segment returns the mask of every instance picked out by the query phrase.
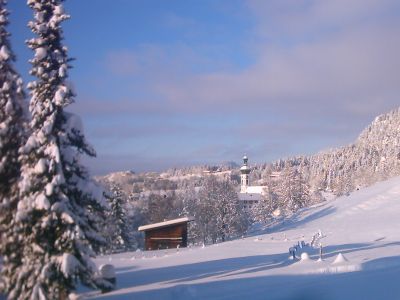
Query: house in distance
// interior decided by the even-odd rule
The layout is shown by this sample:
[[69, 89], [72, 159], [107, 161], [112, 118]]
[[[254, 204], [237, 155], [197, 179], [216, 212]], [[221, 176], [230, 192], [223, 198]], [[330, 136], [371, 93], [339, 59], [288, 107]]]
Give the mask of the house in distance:
[[140, 226], [137, 231], [143, 231], [145, 234], [145, 250], [156, 250], [163, 249], [187, 247], [187, 223], [194, 220], [190, 217], [184, 217], [178, 219], [170, 220], [162, 222]]

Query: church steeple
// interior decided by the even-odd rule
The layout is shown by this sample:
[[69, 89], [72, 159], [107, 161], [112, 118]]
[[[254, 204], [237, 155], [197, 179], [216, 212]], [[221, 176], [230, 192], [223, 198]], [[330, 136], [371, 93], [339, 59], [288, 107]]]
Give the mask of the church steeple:
[[249, 174], [251, 169], [250, 168], [248, 165], [248, 157], [245, 155], [243, 158], [243, 164], [241, 168], [240, 167], [241, 177], [241, 188], [240, 193], [245, 193], [247, 192], [247, 188], [249, 185]]

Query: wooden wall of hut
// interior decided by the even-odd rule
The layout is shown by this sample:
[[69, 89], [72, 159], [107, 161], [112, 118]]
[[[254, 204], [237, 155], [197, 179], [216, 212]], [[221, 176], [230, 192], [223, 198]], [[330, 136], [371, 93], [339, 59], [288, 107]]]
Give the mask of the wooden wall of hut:
[[152, 229], [145, 231], [145, 246], [146, 250], [150, 250], [167, 249], [181, 247], [187, 247], [187, 223], [180, 223], [182, 224], [171, 225], [171, 226]]

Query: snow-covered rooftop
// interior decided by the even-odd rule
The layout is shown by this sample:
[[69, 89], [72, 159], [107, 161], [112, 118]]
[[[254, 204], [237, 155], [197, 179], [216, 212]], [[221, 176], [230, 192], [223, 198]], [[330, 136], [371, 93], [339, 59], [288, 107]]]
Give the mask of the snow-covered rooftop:
[[247, 186], [247, 190], [246, 188], [247, 193], [262, 194], [263, 194], [266, 187], [267, 186]]
[[194, 218], [190, 217], [182, 217], [184, 218], [180, 218], [166, 221], [157, 223], [140, 226], [138, 229], [138, 231], [146, 231], [146, 230], [158, 228], [165, 227], [182, 223], [189, 222], [194, 220]]

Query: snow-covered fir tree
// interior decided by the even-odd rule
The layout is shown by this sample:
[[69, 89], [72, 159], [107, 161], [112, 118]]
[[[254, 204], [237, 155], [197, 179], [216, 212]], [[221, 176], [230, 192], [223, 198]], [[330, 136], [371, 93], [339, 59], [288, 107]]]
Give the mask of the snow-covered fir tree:
[[13, 64], [15, 57], [11, 48], [9, 37], [10, 35], [7, 29], [9, 12], [6, 7], [8, 1], [4, 0], [0, 0], [0, 235], [0, 254], [3, 258], [3, 267], [1, 268], [0, 283], [0, 288], [6, 293], [12, 283], [11, 279], [21, 261], [21, 242], [18, 235], [14, 230], [15, 224], [14, 219], [17, 207], [19, 197], [18, 182], [20, 176], [19, 149], [24, 142], [25, 137], [26, 121], [24, 94], [22, 84], [22, 80], [15, 70]]
[[114, 183], [110, 183], [110, 209], [106, 216], [106, 220], [104, 229], [107, 242], [105, 246], [107, 251], [113, 253], [132, 250], [136, 247], [133, 237], [133, 227], [130, 221], [130, 217], [127, 210], [127, 201], [126, 196], [119, 185]]
[[65, 107], [72, 103], [74, 94], [67, 81], [67, 71], [70, 66], [66, 48], [62, 43], [63, 38], [61, 23], [70, 17], [64, 13], [62, 0], [28, 0], [28, 4], [34, 12], [34, 19], [28, 25], [37, 36], [28, 41], [28, 45], [34, 52], [34, 58], [30, 61], [32, 65], [31, 74], [37, 78], [27, 86], [31, 91], [30, 111], [32, 116], [30, 124], [31, 133], [23, 149], [23, 160], [20, 186], [21, 198], [18, 204], [16, 219], [21, 227], [24, 241], [22, 266], [16, 272], [12, 288], [8, 295], [9, 299], [64, 299], [75, 289], [78, 282], [94, 288], [99, 285], [94, 276], [95, 267], [91, 259], [95, 254], [93, 250], [104, 241], [98, 233], [98, 215], [94, 212], [102, 209], [103, 202], [102, 191], [91, 181], [87, 170], [80, 162], [80, 154], [95, 155], [94, 150], [87, 144], [79, 118], [65, 111]]

